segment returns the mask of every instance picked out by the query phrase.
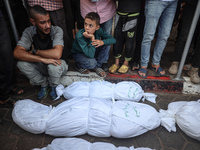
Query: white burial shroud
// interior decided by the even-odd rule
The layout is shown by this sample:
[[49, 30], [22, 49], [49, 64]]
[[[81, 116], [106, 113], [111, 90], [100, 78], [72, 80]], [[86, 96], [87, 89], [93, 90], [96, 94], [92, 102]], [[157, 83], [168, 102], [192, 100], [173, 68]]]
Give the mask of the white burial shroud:
[[58, 139], [54, 139], [51, 144], [50, 144], [46, 147], [40, 149], [38, 148], [32, 149], [35, 150], [152, 150], [152, 149], [144, 147], [135, 148], [132, 146], [128, 148], [122, 146], [116, 147], [112, 144], [104, 142], [99, 142], [91, 143], [85, 140], [77, 138], [56, 138]]
[[14, 122], [22, 128], [27, 131], [37, 134], [45, 132], [47, 134], [54, 136], [73, 136], [82, 135], [87, 133], [90, 135], [98, 137], [108, 137], [112, 136], [118, 138], [128, 138], [137, 136], [142, 134], [148, 131], [156, 128], [160, 125], [160, 121], [159, 114], [154, 108], [146, 104], [128, 101], [117, 101], [114, 103], [107, 99], [97, 98], [81, 97], [77, 97], [65, 101], [61, 103], [56, 107], [48, 106], [35, 102], [31, 100], [21, 100], [16, 103], [13, 110], [12, 115]]
[[174, 131], [174, 132], [176, 131], [176, 127], [175, 124], [176, 122], [183, 132], [184, 132], [189, 136], [199, 141], [200, 141], [200, 99], [196, 101], [181, 101], [173, 102], [168, 105], [168, 110], [160, 110], [161, 125], [165, 127], [169, 132]]
[[141, 101], [147, 100], [151, 102], [155, 103], [156, 95], [152, 93], [145, 93], [142, 89], [142, 88], [138, 83], [131, 81], [124, 81], [114, 84], [116, 83], [111, 83], [107, 81], [102, 81], [98, 80], [98, 81], [87, 82], [81, 81], [75, 82], [65, 88], [62, 84], [58, 85], [56, 89], [58, 97], [55, 100], [59, 99], [62, 94], [66, 99], [70, 99], [76, 97], [85, 97], [83, 96], [90, 97], [94, 97], [108, 99], [113, 100], [113, 102], [116, 100], [125, 100], [139, 102], [137, 101], [143, 100]]

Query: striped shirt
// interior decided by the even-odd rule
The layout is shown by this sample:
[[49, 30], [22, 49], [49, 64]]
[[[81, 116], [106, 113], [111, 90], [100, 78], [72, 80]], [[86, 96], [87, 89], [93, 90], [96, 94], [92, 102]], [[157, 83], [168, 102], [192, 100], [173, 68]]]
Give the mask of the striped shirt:
[[100, 24], [101, 24], [111, 19], [114, 15], [116, 11], [116, 4], [115, 0], [113, 0], [110, 2], [107, 0], [100, 0], [97, 2], [91, 2], [91, 0], [80, 0], [80, 4], [81, 14], [84, 19], [86, 15], [90, 12], [95, 12], [99, 14], [100, 18]]
[[27, 4], [32, 7], [36, 5], [40, 5], [41, 6], [48, 11], [52, 11], [61, 9], [62, 7], [63, 9], [63, 4], [62, 0], [27, 0]]

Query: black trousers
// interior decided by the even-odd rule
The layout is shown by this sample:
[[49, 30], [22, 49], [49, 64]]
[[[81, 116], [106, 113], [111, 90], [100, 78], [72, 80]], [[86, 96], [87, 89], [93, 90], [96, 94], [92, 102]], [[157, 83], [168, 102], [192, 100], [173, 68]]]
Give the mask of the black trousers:
[[9, 92], [13, 89], [14, 77], [14, 62], [13, 53], [12, 51], [10, 39], [8, 29], [4, 18], [2, 17], [0, 17], [0, 100], [3, 101], [8, 99], [9, 97]]
[[185, 6], [183, 14], [182, 20], [178, 34], [175, 47], [174, 52], [174, 61], [176, 61], [180, 62], [182, 55], [185, 45], [189, 32], [192, 22], [194, 14], [196, 9], [196, 5], [191, 5], [190, 3], [186, 3]]
[[144, 29], [145, 21], [144, 9], [141, 9], [139, 18], [138, 19], [137, 29], [136, 38], [136, 42], [135, 49], [132, 59], [132, 61], [137, 63], [139, 64], [141, 53], [141, 45], [143, 37], [143, 33]]
[[53, 25], [61, 27], [63, 31], [63, 35], [64, 45], [62, 56], [62, 57], [65, 61], [70, 54], [71, 56], [71, 50], [73, 41], [74, 40], [70, 38], [69, 34], [72, 34], [72, 32], [70, 29], [70, 33], [68, 33], [66, 22], [66, 16], [63, 8], [58, 10], [53, 11], [49, 11], [50, 19], [51, 17], [51, 22]]
[[72, 10], [73, 20], [73, 29], [75, 29], [75, 22], [77, 22], [77, 29], [81, 29], [84, 28], [84, 20], [81, 15], [80, 8], [80, 0], [70, 0]]
[[125, 46], [125, 58], [131, 59], [134, 52], [134, 46], [135, 36], [137, 28], [137, 24], [138, 16], [128, 17], [124, 16], [122, 17], [120, 16], [118, 21], [114, 32], [114, 36], [116, 40], [116, 44], [114, 44], [113, 48], [113, 52], [116, 59], [119, 55], [121, 55], [123, 50], [124, 44]]
[[192, 61], [190, 62], [192, 62], [192, 66], [196, 68], [200, 68], [200, 21], [197, 26], [196, 33], [197, 38], [195, 42], [194, 49], [194, 53], [192, 57]]

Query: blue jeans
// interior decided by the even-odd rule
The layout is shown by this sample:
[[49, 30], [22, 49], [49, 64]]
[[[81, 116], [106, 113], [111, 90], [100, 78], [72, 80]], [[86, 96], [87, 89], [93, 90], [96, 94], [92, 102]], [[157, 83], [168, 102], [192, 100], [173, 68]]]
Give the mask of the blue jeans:
[[[107, 33], [111, 35], [112, 26], [113, 20], [113, 16], [111, 19], [101, 24], [100, 23], [100, 27], [106, 31]], [[107, 63], [107, 59], [108, 61], [110, 51], [111, 45], [107, 45], [105, 46], [106, 48], [107, 53], [105, 53], [105, 61], [102, 63]]]
[[147, 68], [150, 56], [151, 41], [153, 40], [156, 30], [156, 28], [159, 22], [158, 31], [158, 35], [156, 44], [154, 49], [152, 61], [152, 64], [157, 65], [159, 65], [163, 51], [166, 45], [168, 37], [169, 37], [172, 25], [176, 10], [177, 4], [177, 0], [173, 1], [169, 1], [151, 0], [146, 0], [145, 5], [145, 15], [146, 19], [145, 24], [143, 35], [143, 38], [141, 46], [141, 66], [146, 66]]
[[99, 68], [103, 65], [101, 64], [106, 61], [106, 57], [105, 56], [107, 53], [107, 45], [103, 46], [102, 46], [96, 49], [95, 56], [94, 58], [90, 58], [88, 57], [83, 53], [77, 53], [73, 55], [75, 62], [76, 60], [76, 66], [79, 68], [86, 69], [90, 70], [88, 69], [94, 69]]

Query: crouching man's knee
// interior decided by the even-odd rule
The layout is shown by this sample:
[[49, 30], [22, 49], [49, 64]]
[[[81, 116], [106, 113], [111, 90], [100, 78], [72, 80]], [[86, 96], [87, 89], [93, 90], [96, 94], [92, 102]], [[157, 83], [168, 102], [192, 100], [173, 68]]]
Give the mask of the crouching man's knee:
[[64, 60], [60, 60], [62, 61], [61, 65], [54, 66], [56, 65], [50, 64], [48, 66], [48, 72], [49, 76], [60, 77], [61, 77], [61, 76], [66, 74], [68, 70], [68, 66]]
[[34, 72], [34, 68], [31, 62], [22, 61], [18, 61], [17, 64], [17, 66], [22, 73], [26, 75], [27, 74], [32, 74], [30, 73]]

